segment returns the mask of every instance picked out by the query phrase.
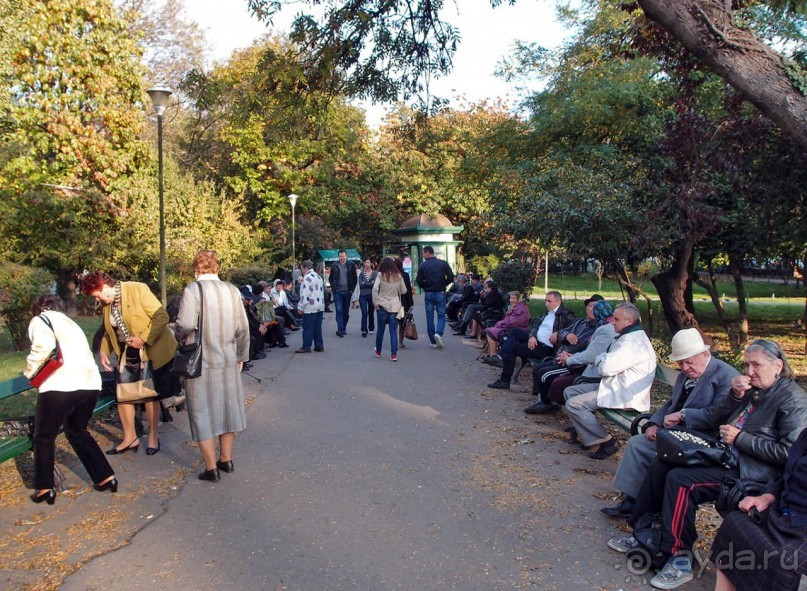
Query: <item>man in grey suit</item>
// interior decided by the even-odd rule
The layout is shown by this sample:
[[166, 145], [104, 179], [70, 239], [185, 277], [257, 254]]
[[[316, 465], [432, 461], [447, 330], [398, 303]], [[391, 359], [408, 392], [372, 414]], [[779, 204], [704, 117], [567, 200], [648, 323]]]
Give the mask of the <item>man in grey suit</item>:
[[605, 507], [600, 510], [610, 517], [629, 517], [649, 465], [656, 456], [655, 440], [658, 429], [681, 425], [709, 434], [714, 434], [711, 419], [713, 409], [730, 390], [732, 380], [739, 372], [721, 360], [712, 357], [698, 330], [692, 328], [679, 331], [673, 336], [670, 360], [677, 362], [681, 370], [674, 387], [672, 397], [653, 414], [644, 433], [633, 436], [629, 441], [614, 478], [614, 486], [623, 493], [622, 501], [615, 507]]

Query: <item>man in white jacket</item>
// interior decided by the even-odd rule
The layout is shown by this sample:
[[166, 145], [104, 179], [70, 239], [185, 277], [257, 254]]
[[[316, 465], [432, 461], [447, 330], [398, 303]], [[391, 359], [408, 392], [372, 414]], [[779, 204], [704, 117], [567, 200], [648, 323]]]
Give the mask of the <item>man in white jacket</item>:
[[584, 447], [599, 447], [588, 455], [595, 459], [605, 459], [619, 450], [619, 444], [597, 420], [595, 413], [598, 408], [631, 409], [644, 413], [650, 409], [650, 389], [653, 382], [656, 366], [655, 352], [641, 324], [640, 311], [635, 305], [625, 302], [616, 306], [614, 314], [614, 328], [619, 335], [606, 352], [599, 355], [594, 363], [601, 377], [600, 383], [585, 383], [568, 387], [563, 393], [566, 401], [565, 410]]

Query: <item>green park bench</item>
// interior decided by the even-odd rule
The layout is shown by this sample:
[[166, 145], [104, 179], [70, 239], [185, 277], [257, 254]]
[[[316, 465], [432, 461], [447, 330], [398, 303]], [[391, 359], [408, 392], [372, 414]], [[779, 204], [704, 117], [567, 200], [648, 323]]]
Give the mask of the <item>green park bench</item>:
[[[652, 415], [652, 413], [641, 413], [637, 411], [629, 409], [600, 409], [599, 412], [610, 421], [632, 435], [636, 435], [642, 432], [642, 428]], [[673, 368], [667, 366], [657, 365], [655, 376], [656, 380], [673, 388], [679, 372], [679, 371]]]
[[[600, 409], [599, 411], [602, 415], [613, 423], [632, 435], [640, 434], [643, 426], [652, 415], [652, 413], [641, 413], [637, 411], [629, 409]], [[673, 388], [679, 372], [680, 371], [668, 366], [657, 365], [654, 379]], [[539, 364], [543, 361], [536, 359], [525, 359], [523, 363], [522, 368], [517, 371], [514, 377], [513, 383], [517, 383], [516, 379], [525, 365], [528, 363], [533, 367]]]
[[[13, 458], [31, 449], [32, 445], [32, 434], [33, 415], [21, 417], [0, 417], [0, 422], [7, 424], [11, 422], [19, 422], [27, 434], [18, 434], [7, 436], [0, 436], [0, 463]], [[0, 400], [36, 390], [25, 376], [20, 375], [12, 379], [0, 382]], [[103, 411], [116, 402], [114, 374], [110, 373], [102, 373], [102, 393], [94, 409], [94, 414]]]

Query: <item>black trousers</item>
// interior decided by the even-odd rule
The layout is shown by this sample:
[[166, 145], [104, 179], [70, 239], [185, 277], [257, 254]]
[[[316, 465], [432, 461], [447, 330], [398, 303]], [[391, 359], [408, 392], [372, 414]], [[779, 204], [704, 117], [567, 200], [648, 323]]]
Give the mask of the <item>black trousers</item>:
[[503, 366], [501, 377], [501, 381], [510, 383], [515, 366], [517, 357], [541, 359], [552, 355], [554, 349], [539, 342], [537, 347], [531, 350], [528, 346], [529, 337], [529, 333], [522, 329], [514, 328], [510, 332], [502, 344], [500, 354], [502, 358]]
[[650, 465], [637, 498], [629, 523], [633, 525], [638, 517], [647, 513], [660, 513], [662, 518], [662, 528], [661, 551], [673, 554], [678, 552], [691, 550], [697, 538], [696, 521], [696, 512], [699, 505], [717, 500], [722, 480], [727, 476], [739, 477], [739, 470], [735, 468], [730, 470], [719, 466], [691, 467], [672, 467], [655, 458]]
[[114, 472], [97, 443], [86, 429], [100, 394], [98, 390], [79, 390], [69, 392], [57, 391], [39, 392], [37, 400], [33, 441], [34, 463], [34, 488], [38, 490], [54, 488], [55, 439], [62, 424], [67, 439], [93, 482], [97, 484], [112, 476]]
[[546, 403], [551, 402], [548, 395], [550, 387], [555, 379], [560, 376], [569, 374], [570, 370], [565, 366], [558, 364], [552, 360], [539, 364], [533, 368], [533, 380], [532, 395], [539, 395], [542, 401]]

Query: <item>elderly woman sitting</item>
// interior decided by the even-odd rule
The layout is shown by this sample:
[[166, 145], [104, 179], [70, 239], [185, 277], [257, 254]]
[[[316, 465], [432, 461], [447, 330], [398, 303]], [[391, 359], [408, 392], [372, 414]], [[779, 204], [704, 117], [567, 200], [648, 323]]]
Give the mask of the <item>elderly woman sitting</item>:
[[517, 291], [512, 291], [508, 293], [510, 306], [504, 317], [493, 326], [486, 329], [486, 351], [481, 358], [483, 362], [490, 363], [491, 357], [498, 357], [497, 353], [502, 339], [511, 329], [516, 328], [527, 329], [530, 322], [530, 312], [526, 301], [522, 299], [521, 293]]
[[807, 574], [807, 429], [805, 429], [790, 450], [783, 475], [769, 484], [760, 496], [747, 496], [739, 502], [739, 510], [729, 514], [718, 531], [713, 543], [710, 558], [717, 567], [716, 591], [772, 589], [797, 591], [802, 575]]

